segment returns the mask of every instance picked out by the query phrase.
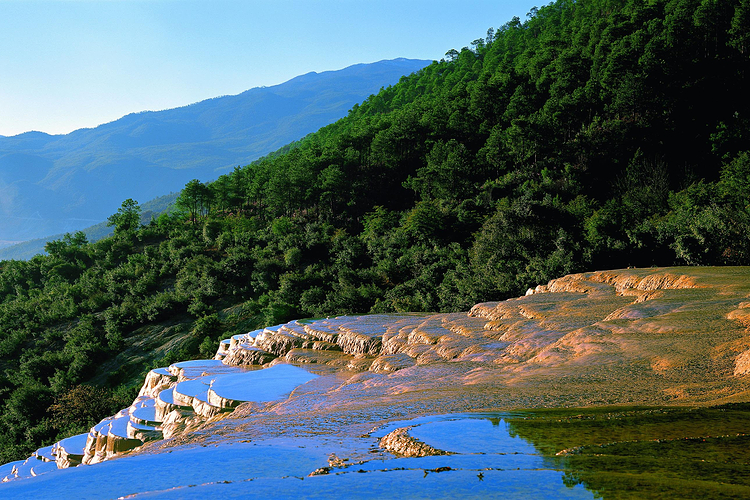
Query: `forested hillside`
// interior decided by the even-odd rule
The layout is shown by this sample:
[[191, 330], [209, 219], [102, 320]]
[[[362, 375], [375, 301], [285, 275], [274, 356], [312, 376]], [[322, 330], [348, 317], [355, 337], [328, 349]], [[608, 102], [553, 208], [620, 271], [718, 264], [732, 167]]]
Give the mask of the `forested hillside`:
[[[372, 97], [352, 109], [348, 116], [287, 148], [207, 184], [188, 182], [179, 199], [180, 210], [140, 227], [137, 204], [129, 199], [111, 219], [116, 235], [91, 245], [79, 234], [46, 245], [49, 256], [0, 263], [0, 352], [4, 374], [0, 379], [0, 458], [10, 460], [57, 436], [89, 425], [133, 395], [127, 389], [149, 366], [213, 352], [218, 337], [294, 318], [361, 312], [467, 310], [473, 303], [521, 294], [529, 287], [570, 272], [619, 267], [683, 264], [750, 264], [750, 111], [745, 94], [750, 73], [750, 0], [658, 1], [562, 0], [531, 12], [527, 20], [514, 19]], [[168, 339], [169, 353], [143, 349], [153, 338]], [[101, 408], [82, 407], [83, 393], [94, 394]], [[80, 412], [76, 422], [59, 417]]]
[[130, 197], [145, 201], [179, 189], [191, 179], [209, 180], [238, 166], [246, 164], [345, 116], [352, 105], [408, 74], [427, 65], [429, 61], [401, 58], [351, 66], [340, 70], [301, 75], [279, 85], [254, 88], [237, 95], [219, 97], [177, 108], [153, 112], [132, 113], [112, 122], [88, 129], [80, 129], [65, 135], [50, 135], [39, 132], [30, 132], [11, 137], [0, 136], [0, 248], [17, 242], [80, 230], [102, 221], [115, 210], [123, 199]]

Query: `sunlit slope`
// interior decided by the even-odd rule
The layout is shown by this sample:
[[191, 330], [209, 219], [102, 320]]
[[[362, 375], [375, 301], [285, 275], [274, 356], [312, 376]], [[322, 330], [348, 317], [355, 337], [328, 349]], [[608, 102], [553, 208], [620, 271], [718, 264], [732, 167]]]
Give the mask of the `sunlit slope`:
[[512, 384], [531, 385], [536, 377], [555, 379], [551, 394], [558, 390], [580, 395], [584, 404], [718, 402], [745, 396], [750, 340], [743, 320], [749, 313], [750, 274], [747, 268], [710, 268], [635, 269], [572, 275], [552, 281], [521, 298], [497, 303], [479, 304], [472, 309], [472, 314], [487, 318], [488, 332], [496, 332], [496, 339], [510, 343], [495, 361], [500, 367], [473, 374], [474, 381], [485, 381], [495, 373]]

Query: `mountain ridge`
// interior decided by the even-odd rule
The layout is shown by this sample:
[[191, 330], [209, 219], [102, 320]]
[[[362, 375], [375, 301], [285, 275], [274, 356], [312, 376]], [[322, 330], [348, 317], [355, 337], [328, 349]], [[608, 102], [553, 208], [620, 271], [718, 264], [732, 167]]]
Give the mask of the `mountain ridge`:
[[[126, 198], [149, 200], [168, 192], [178, 190], [190, 179], [210, 180], [232, 167], [249, 163], [344, 116], [352, 106], [384, 87], [397, 82], [400, 77], [426, 66], [430, 61], [399, 58], [355, 65], [339, 70], [308, 73], [274, 86], [252, 88], [238, 94], [221, 96], [166, 110], [130, 113], [116, 120], [93, 127], [74, 130], [68, 134], [56, 135], [35, 131], [0, 138], [0, 213], [5, 221], [0, 227], [0, 240], [24, 241], [82, 229], [90, 225], [75, 219], [104, 220]], [[42, 221], [31, 225], [24, 219], [38, 212]]]
[[338, 70], [312, 71], [294, 77], [282, 83], [271, 85], [263, 85], [245, 90], [236, 94], [225, 94], [204, 99], [187, 104], [174, 107], [157, 110], [144, 110], [131, 112], [113, 120], [95, 125], [90, 127], [81, 127], [66, 133], [54, 134], [49, 133], [39, 130], [31, 130], [8, 136], [0, 134], [0, 139], [11, 139], [29, 135], [40, 136], [47, 138], [62, 137], [70, 135], [76, 132], [92, 130], [107, 125], [111, 124], [132, 116], [145, 114], [156, 113], [185, 109], [196, 105], [230, 97], [237, 97], [259, 89], [268, 89], [283, 88], [286, 84], [290, 84], [312, 76], [320, 76], [332, 74], [344, 70], [351, 70], [358, 68], [366, 67], [370, 65], [386, 63], [407, 63], [419, 61], [427, 64], [431, 61], [399, 57], [392, 59], [384, 59], [370, 63], [357, 63]]

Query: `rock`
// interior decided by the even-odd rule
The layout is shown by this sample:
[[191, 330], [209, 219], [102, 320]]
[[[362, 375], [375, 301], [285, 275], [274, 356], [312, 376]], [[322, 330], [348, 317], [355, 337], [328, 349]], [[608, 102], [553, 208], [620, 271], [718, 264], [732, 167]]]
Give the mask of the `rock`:
[[284, 331], [275, 331], [267, 329], [255, 338], [254, 346], [263, 350], [276, 356], [282, 356], [292, 349], [302, 346], [306, 339], [300, 337]]
[[83, 461], [88, 439], [88, 434], [81, 434], [64, 439], [53, 446], [53, 452], [56, 456], [56, 463], [58, 468], [65, 468], [80, 465]]
[[347, 465], [348, 459], [342, 459], [338, 457], [335, 453], [333, 453], [329, 456], [328, 460], [329, 466], [333, 468], [338, 467], [343, 467]]
[[331, 467], [320, 467], [309, 474], [308, 477], [310, 477], [322, 475], [328, 475], [332, 469]]
[[217, 360], [193, 360], [176, 363], [168, 367], [169, 372], [178, 377], [177, 381], [192, 380], [202, 376], [223, 374], [228, 373], [236, 373], [239, 369], [233, 366], [229, 366], [221, 361]]
[[82, 463], [87, 464], [93, 464], [98, 463], [106, 459], [107, 434], [109, 429], [109, 421], [114, 417], [107, 417], [98, 424], [92, 427], [88, 435]]
[[177, 377], [171, 373], [165, 368], [158, 368], [150, 371], [147, 375], [143, 385], [138, 395], [141, 397], [144, 396], [154, 398], [163, 390], [173, 386], [177, 382]]
[[176, 409], [187, 409], [192, 407], [191, 405], [183, 406], [176, 403], [174, 399], [174, 392], [172, 388], [166, 389], [160, 392], [156, 400], [155, 409], [155, 420], [159, 421], [163, 421], [167, 414]]
[[208, 391], [210, 384], [214, 379], [214, 376], [207, 375], [195, 379], [185, 380], [179, 383], [172, 389], [173, 393], [174, 404], [184, 407], [192, 407], [194, 398], [203, 392], [204, 395]]
[[109, 423], [109, 427], [106, 436], [106, 459], [111, 458], [126, 451], [129, 451], [142, 445], [143, 441], [130, 436], [128, 429], [130, 422], [128, 410], [123, 410], [112, 419]]
[[416, 365], [416, 360], [403, 353], [396, 353], [398, 354], [383, 355], [376, 358], [372, 363], [369, 370], [376, 373], [381, 373], [394, 372], [398, 370], [411, 367]]
[[367, 371], [370, 367], [374, 361], [374, 358], [367, 356], [363, 354], [359, 354], [350, 359], [345, 368], [352, 371]]
[[365, 333], [351, 329], [342, 329], [337, 338], [337, 343], [345, 353], [354, 355], [358, 354], [375, 355], [379, 354], [382, 343], [382, 336], [374, 335], [371, 332]]
[[341, 346], [335, 343], [320, 340], [312, 342], [309, 348], [316, 350], [342, 351]]
[[230, 366], [263, 365], [272, 361], [277, 357], [276, 355], [269, 353], [258, 347], [242, 345], [230, 350], [223, 359], [223, 363]]
[[305, 332], [309, 334], [313, 337], [331, 343], [336, 343], [338, 336], [340, 326], [350, 318], [340, 317], [338, 318], [328, 318], [305, 324], [303, 327]]
[[155, 427], [161, 423], [161, 420], [156, 418], [155, 399], [148, 399], [150, 400], [143, 401], [138, 404], [131, 405], [129, 412], [131, 421], [137, 424]]
[[340, 351], [309, 349], [296, 348], [289, 351], [284, 358], [279, 360], [287, 363], [298, 364], [322, 364], [330, 366], [342, 367], [346, 366], [352, 356], [344, 354]]
[[734, 375], [737, 376], [742, 376], [750, 374], [750, 349], [743, 352], [736, 358], [735, 362]]
[[451, 453], [437, 449], [410, 436], [408, 432], [411, 427], [403, 427], [395, 430], [380, 439], [379, 443], [380, 447], [398, 456], [409, 457], [417, 457], [447, 455]]
[[162, 431], [165, 439], [169, 439], [175, 436], [199, 427], [204, 420], [200, 416], [196, 415], [194, 411], [181, 409], [175, 409], [166, 415], [164, 420], [162, 423]]
[[232, 339], [225, 339], [220, 341], [219, 346], [215, 355], [213, 359], [216, 360], [223, 360], [229, 352], [232, 343]]
[[[208, 401], [208, 391], [199, 396], [193, 399], [192, 407], [196, 413], [198, 415], [207, 419], [214, 417], [220, 414], [225, 408], [215, 405]], [[207, 400], [203, 400], [204, 396]]]
[[128, 438], [141, 442], [137, 446], [149, 441], [157, 440], [163, 438], [163, 434], [160, 427], [158, 427], [135, 423], [132, 420], [127, 422], [127, 432]]

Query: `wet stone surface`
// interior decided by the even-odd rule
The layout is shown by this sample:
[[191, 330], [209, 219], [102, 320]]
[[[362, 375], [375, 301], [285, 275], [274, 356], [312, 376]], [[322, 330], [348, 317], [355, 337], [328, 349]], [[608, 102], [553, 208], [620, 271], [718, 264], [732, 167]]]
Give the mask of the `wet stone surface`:
[[[40, 458], [2, 466], [1, 498], [25, 498], [62, 492], [92, 498], [123, 496], [201, 498], [211, 495], [256, 496], [284, 491], [301, 497], [442, 497], [575, 498], [632, 491], [651, 498], [703, 496], [750, 497], [750, 462], [745, 409], [729, 427], [721, 417], [695, 431], [695, 419], [639, 427], [651, 415], [640, 410], [591, 421], [596, 425], [582, 433], [575, 418], [536, 421], [512, 410], [545, 411], [551, 409], [639, 406], [654, 409], [678, 406], [695, 408], [746, 401], [750, 390], [750, 268], [654, 268], [585, 273], [567, 276], [530, 289], [524, 297], [475, 305], [468, 313], [349, 316], [290, 322], [236, 336], [219, 344], [216, 359], [180, 363], [150, 372], [136, 404], [94, 427], [88, 435], [83, 463], [105, 462], [63, 471], [36, 467], [42, 475], [31, 477]], [[124, 431], [143, 421], [163, 427], [130, 440]], [[175, 394], [194, 383], [208, 388], [178, 402]], [[65, 458], [62, 452], [48, 458], [74, 466], [76, 456]], [[616, 436], [610, 426], [617, 422], [633, 428]], [[705, 455], [686, 446], [704, 443]], [[395, 431], [394, 446], [380, 439]], [[611, 471], [627, 470], [630, 483]], [[153, 401], [155, 413], [138, 410]], [[670, 460], [651, 460], [673, 452]]]
[[458, 415], [429, 417], [406, 422], [412, 431], [433, 446], [448, 441], [465, 451], [454, 455], [413, 458], [400, 458], [377, 449], [377, 438], [337, 439], [324, 436], [315, 438], [275, 439], [175, 449], [170, 453], [129, 456], [79, 470], [59, 470], [41, 477], [7, 484], [2, 492], [10, 498], [20, 497], [33, 489], [39, 495], [53, 494], [63, 488], [69, 496], [85, 496], [92, 493], [92, 481], [105, 476], [107, 481], [96, 485], [96, 496], [117, 497], [136, 493], [135, 498], [202, 498], [216, 496], [259, 496], [281, 491], [286, 495], [298, 495], [307, 498], [343, 497], [353, 495], [364, 498], [398, 497], [406, 495], [410, 498], [479, 498], [501, 490], [509, 498], [593, 498], [592, 493], [579, 486], [566, 486], [563, 481], [563, 473], [536, 453], [535, 449], [524, 440], [510, 436], [501, 414], [488, 416]]

